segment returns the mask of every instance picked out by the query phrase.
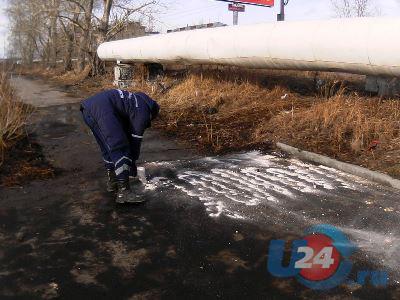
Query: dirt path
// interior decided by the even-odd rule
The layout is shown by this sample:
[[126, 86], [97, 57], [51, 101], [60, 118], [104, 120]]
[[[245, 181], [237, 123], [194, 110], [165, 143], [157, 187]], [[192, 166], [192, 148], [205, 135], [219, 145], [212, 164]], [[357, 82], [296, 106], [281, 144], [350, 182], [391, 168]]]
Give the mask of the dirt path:
[[46, 107], [54, 105], [66, 104], [71, 103], [76, 103], [77, 99], [69, 96], [58, 88], [53, 86], [45, 81], [38, 79], [32, 80], [28, 78], [20, 76], [13, 75], [11, 79], [12, 84], [15, 88], [19, 97], [23, 99], [27, 103], [32, 105], [36, 107]]
[[[264, 155], [254, 152], [211, 158], [196, 157], [193, 152], [171, 140], [163, 138], [154, 130], [146, 133], [142, 157], [149, 174], [146, 196], [150, 201], [141, 206], [118, 207], [114, 204], [112, 195], [104, 192], [104, 173], [95, 143], [82, 124], [78, 109], [79, 99], [72, 98], [56, 88], [35, 80], [15, 77], [14, 84], [23, 98], [40, 107], [32, 120], [31, 128], [44, 148], [45, 154], [60, 171], [58, 176], [51, 180], [33, 182], [23, 187], [0, 190], [0, 295], [23, 298], [113, 298], [117, 299], [198, 298], [337, 298], [381, 299], [399, 296], [397, 265], [399, 259], [400, 233], [398, 227], [400, 218], [399, 192], [329, 169]], [[371, 287], [341, 287], [325, 293], [308, 290], [293, 279], [273, 278], [267, 271], [266, 265], [269, 241], [274, 238], [290, 240], [301, 237], [304, 229], [312, 224], [328, 223], [338, 226], [360, 246], [361, 250], [354, 259], [358, 268], [383, 269], [390, 272], [390, 286], [384, 290]]]

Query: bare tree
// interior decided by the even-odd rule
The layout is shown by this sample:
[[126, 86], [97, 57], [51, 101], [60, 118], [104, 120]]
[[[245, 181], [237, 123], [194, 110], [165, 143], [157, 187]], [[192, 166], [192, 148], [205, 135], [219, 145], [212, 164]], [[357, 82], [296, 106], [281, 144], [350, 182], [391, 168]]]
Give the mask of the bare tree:
[[[97, 24], [95, 24], [95, 39], [94, 46], [95, 50], [99, 44], [108, 41], [122, 30], [129, 22], [132, 16], [136, 14], [149, 16], [154, 14], [155, 12], [154, 8], [162, 6], [159, 0], [145, 0], [141, 2], [138, 1], [133, 3], [129, 0], [102, 0], [102, 12], [100, 17], [97, 17]], [[91, 54], [92, 70], [92, 75], [100, 74], [104, 72], [104, 65], [98, 58], [95, 52]]]
[[126, 28], [129, 23], [144, 17], [152, 19], [160, 6], [161, 0], [40, 0], [8, 0], [8, 6], [7, 10], [11, 25], [11, 46], [16, 54], [27, 63], [31, 63], [39, 58], [48, 66], [55, 67], [58, 60], [63, 59], [64, 67], [66, 71], [73, 69], [72, 56], [76, 57], [78, 61], [76, 66], [79, 71], [90, 65], [92, 72], [92, 76], [104, 72], [104, 66], [97, 57], [96, 51], [99, 44], [109, 40]]
[[333, 7], [335, 14], [336, 17], [343, 18], [347, 18], [352, 17], [352, 8], [350, 2], [352, 0], [331, 0], [331, 3]]
[[30, 1], [16, 0], [11, 2], [6, 11], [9, 17], [10, 21], [11, 36], [10, 43], [14, 50], [15, 55], [21, 59], [25, 64], [31, 64], [36, 59], [40, 57], [44, 58], [48, 53], [46, 32], [42, 13], [36, 10], [37, 5], [41, 5], [35, 0]]
[[56, 66], [57, 54], [57, 30], [58, 32], [57, 24], [57, 20], [58, 12], [60, 4], [60, 0], [48, 0], [46, 1], [42, 1], [42, 6], [39, 10], [48, 16], [49, 22], [48, 29], [49, 27], [49, 59], [50, 67], [54, 68]]
[[[89, 57], [91, 42], [91, 36], [93, 28], [92, 27], [92, 20], [94, 5], [94, 0], [87, 0], [84, 6], [83, 5], [84, 11], [84, 15], [83, 26], [81, 26], [81, 45], [79, 46], [78, 65], [79, 69], [83, 69]], [[70, 1], [72, 0], [67, 0]]]
[[374, 5], [374, 0], [330, 0], [335, 13], [335, 16], [340, 18], [361, 17], [375, 16], [380, 14], [378, 9]]

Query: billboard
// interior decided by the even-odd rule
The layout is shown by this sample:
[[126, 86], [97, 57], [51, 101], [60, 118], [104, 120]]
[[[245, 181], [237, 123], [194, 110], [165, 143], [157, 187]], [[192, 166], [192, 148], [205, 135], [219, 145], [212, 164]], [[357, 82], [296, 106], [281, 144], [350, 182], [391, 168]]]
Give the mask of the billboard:
[[245, 6], [240, 4], [236, 4], [230, 3], [228, 7], [229, 12], [230, 11], [245, 12]]
[[253, 5], [263, 6], [270, 7], [274, 6], [274, 1], [276, 0], [236, 0], [216, 0], [219, 1], [230, 2], [237, 3]]

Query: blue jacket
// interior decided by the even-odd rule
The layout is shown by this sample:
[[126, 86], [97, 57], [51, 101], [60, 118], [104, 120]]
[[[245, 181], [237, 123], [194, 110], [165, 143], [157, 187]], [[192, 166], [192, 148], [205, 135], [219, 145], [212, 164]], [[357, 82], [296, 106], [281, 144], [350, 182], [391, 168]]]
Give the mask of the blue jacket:
[[141, 142], [145, 129], [151, 126], [151, 120], [157, 116], [159, 109], [159, 105], [147, 95], [140, 92], [136, 93], [132, 93], [122, 90], [112, 89], [97, 94], [83, 101], [82, 104], [83, 109], [87, 110], [96, 121], [110, 151], [115, 151], [122, 148], [130, 147], [133, 161], [139, 158]]

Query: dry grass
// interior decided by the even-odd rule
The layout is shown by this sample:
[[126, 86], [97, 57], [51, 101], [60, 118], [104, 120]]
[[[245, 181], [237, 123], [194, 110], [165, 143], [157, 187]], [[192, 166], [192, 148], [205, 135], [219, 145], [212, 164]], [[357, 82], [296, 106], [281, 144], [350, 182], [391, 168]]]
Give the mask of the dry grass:
[[[211, 153], [219, 153], [235, 150], [259, 148], [264, 149], [277, 141], [282, 141], [305, 150], [313, 151], [391, 174], [400, 178], [400, 102], [396, 100], [383, 100], [363, 94], [363, 76], [326, 73], [260, 70], [256, 71], [230, 67], [187, 68], [182, 68], [172, 76], [166, 76], [159, 81], [150, 83], [145, 81], [146, 73], [143, 69], [137, 69], [134, 89], [148, 93], [161, 104], [161, 115], [155, 125], [168, 133], [175, 135], [201, 150]], [[75, 87], [79, 90], [89, 94], [112, 86], [112, 75], [87, 79]], [[371, 148], [372, 141], [380, 141], [376, 148]], [[65, 84], [65, 78], [59, 82]]]
[[[295, 91], [299, 84], [296, 80], [288, 79], [277, 72], [266, 78], [264, 73], [233, 72], [213, 70], [214, 71], [193, 72], [178, 81], [172, 78], [164, 78], [163, 84], [168, 87], [165, 93], [156, 86], [143, 83], [138, 89], [149, 93], [160, 102], [162, 109], [159, 127], [174, 134], [201, 149], [215, 153], [252, 148], [265, 148], [272, 142], [282, 141], [305, 150], [317, 152], [388, 173], [394, 176], [400, 176], [400, 102], [396, 100], [384, 100], [360, 94], [333, 76], [324, 78], [323, 84], [317, 87], [309, 87], [305, 93]], [[313, 74], [305, 74], [308, 84], [315, 82], [312, 78]], [[377, 147], [372, 147], [377, 140]], [[302, 80], [299, 75], [298, 81]]]
[[0, 75], [0, 166], [3, 162], [5, 151], [21, 138], [25, 136], [25, 127], [28, 117], [32, 110], [30, 107], [18, 101], [18, 98], [11, 87], [6, 73], [2, 72]]
[[14, 67], [13, 72], [19, 75], [24, 75], [38, 77], [50, 78], [58, 76], [62, 76], [64, 73], [63, 68], [59, 66], [58, 67], [53, 69], [48, 67], [46, 68], [39, 64], [34, 64], [36, 65], [30, 66], [18, 65]]
[[57, 77], [57, 79], [67, 85], [74, 85], [80, 83], [85, 80], [88, 76], [91, 70], [91, 69], [90, 65], [88, 65], [81, 71], [76, 72], [74, 71], [70, 71], [62, 75]]
[[[251, 80], [245, 77], [221, 72], [191, 74], [168, 90], [165, 94], [152, 94], [159, 101], [162, 108], [161, 118], [165, 129], [180, 134], [186, 133], [191, 141], [214, 152], [223, 152], [248, 146], [258, 143], [265, 143], [265, 141], [251, 139], [252, 133], [260, 123], [268, 120], [282, 111], [291, 111], [301, 103], [305, 106], [308, 101], [300, 96], [296, 96], [286, 88], [280, 85], [265, 87], [261, 81]], [[141, 86], [142, 90], [147, 88], [149, 93], [153, 92], [146, 86]]]
[[400, 136], [400, 102], [396, 100], [384, 100], [362, 98], [355, 95], [347, 96], [340, 93], [327, 100], [316, 99], [315, 104], [308, 108], [300, 107], [295, 111], [293, 115], [281, 114], [274, 117], [266, 124], [260, 124], [254, 135], [256, 139], [271, 138], [275, 140], [282, 140], [299, 145], [305, 145], [313, 151], [328, 153], [335, 156], [339, 153], [344, 152], [358, 154], [369, 149], [373, 141], [379, 141], [379, 146], [388, 150], [393, 146], [392, 142]]

